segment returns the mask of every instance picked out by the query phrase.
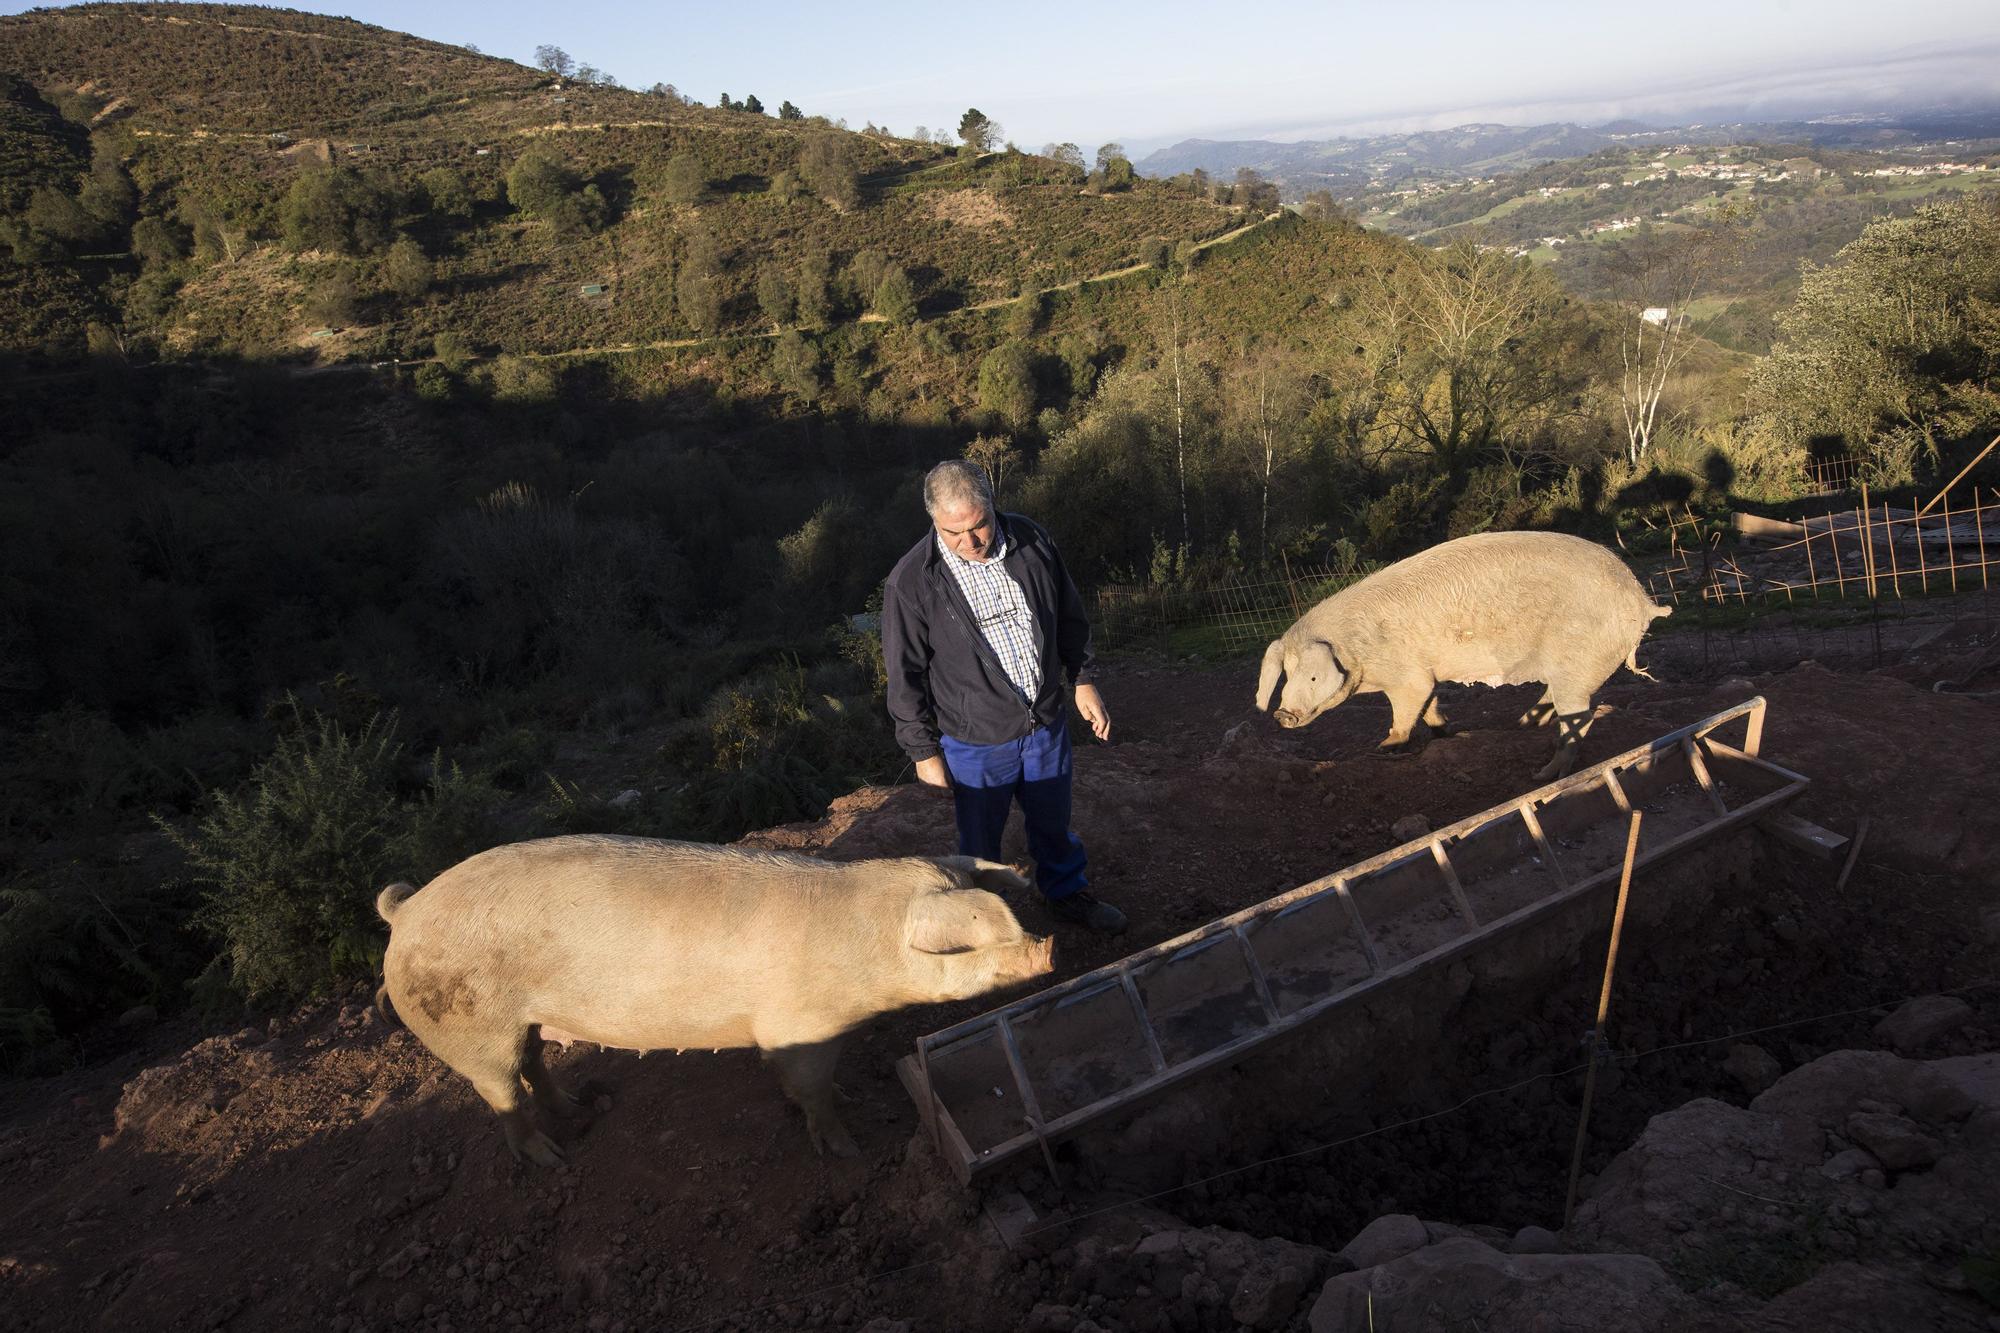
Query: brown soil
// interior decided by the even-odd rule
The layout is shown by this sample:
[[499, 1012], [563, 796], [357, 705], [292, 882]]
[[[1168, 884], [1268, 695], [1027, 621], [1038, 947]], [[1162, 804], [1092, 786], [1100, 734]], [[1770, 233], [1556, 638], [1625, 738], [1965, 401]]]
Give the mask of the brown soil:
[[[819, 1161], [771, 1073], [749, 1052], [634, 1055], [576, 1050], [551, 1062], [594, 1096], [598, 1114], [568, 1138], [572, 1166], [552, 1173], [512, 1162], [487, 1108], [407, 1033], [375, 1021], [361, 993], [214, 1036], [183, 1020], [145, 1033], [125, 1055], [63, 1077], [0, 1086], [0, 1325], [9, 1328], [459, 1328], [860, 1327], [883, 1315], [923, 1328], [1020, 1328], [1034, 1303], [1065, 1292], [1063, 1237], [1019, 1254], [1001, 1243], [985, 1207], [1007, 1190], [1077, 1214], [1131, 1197], [1115, 1151], [1068, 1149], [1066, 1200], [1034, 1166], [976, 1192], [961, 1190], [942, 1169], [891, 1069], [919, 1035], [978, 1012], [969, 1004], [894, 1015], [853, 1036], [841, 1069], [859, 1161]], [[1845, 833], [1872, 818], [1860, 869], [1841, 897], [1829, 891], [1836, 868], [1761, 852], [1726, 910], [1635, 948], [1620, 974], [1618, 1044], [1640, 1051], [1993, 976], [1992, 946], [1980, 934], [2000, 830], [1989, 765], [2000, 738], [1995, 702], [1930, 692], [1884, 674], [1840, 675], [1810, 665], [1751, 684], [1613, 683], [1583, 756], [1590, 763], [1760, 691], [1772, 701], [1764, 753], [1815, 780], [1796, 812]], [[1281, 732], [1251, 710], [1248, 670], [1122, 662], [1105, 673], [1115, 741], [1078, 752], [1077, 826], [1091, 850], [1095, 888], [1133, 918], [1119, 940], [1060, 933], [1057, 978], [1078, 974], [1396, 844], [1389, 825], [1414, 812], [1436, 827], [1519, 794], [1548, 753], [1549, 734], [1512, 726], [1535, 690], [1453, 690], [1444, 706], [1467, 730], [1405, 757], [1375, 755], [1388, 715], [1380, 699], [1356, 699], [1300, 732]], [[1464, 1114], [1185, 1190], [1157, 1203], [1190, 1219], [1337, 1247], [1362, 1221], [1396, 1207], [1462, 1223], [1545, 1223], [1560, 1194], [1577, 1089], [1553, 1080]], [[1387, 1071], [1365, 1104], [1277, 1100], [1222, 1135], [1191, 1132], [1164, 1169], [1176, 1184], [1455, 1104], [1472, 1091], [1572, 1065], [1596, 995], [1594, 962], [1531, 1008], [1475, 1015], [1433, 1051], [1384, 1053]], [[745, 840], [843, 858], [950, 850], [949, 803], [920, 788], [857, 791], [818, 821]], [[1600, 1082], [1591, 1169], [1632, 1138], [1647, 1116], [1694, 1095], [1728, 1095], [1716, 1067], [1728, 1043], [1649, 1059]], [[1781, 1032], [1767, 1043], [1787, 1067], [1834, 1043], [1873, 1045], [1864, 1016]], [[1158, 1301], [1138, 1293], [1092, 1311], [1104, 1328], [1165, 1326]], [[1988, 1049], [2000, 1017], [1990, 991], [1956, 1047]], [[1151, 1113], [1200, 1120], [1199, 1084]], [[1031, 930], [1052, 924], [1033, 903], [1019, 905]]]

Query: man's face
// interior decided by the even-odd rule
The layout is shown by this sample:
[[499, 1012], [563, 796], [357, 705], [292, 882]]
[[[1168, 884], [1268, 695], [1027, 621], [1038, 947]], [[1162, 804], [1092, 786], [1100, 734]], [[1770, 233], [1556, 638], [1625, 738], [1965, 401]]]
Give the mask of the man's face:
[[997, 537], [994, 515], [980, 503], [973, 503], [943, 506], [933, 516], [934, 525], [947, 548], [962, 559], [982, 563], [989, 558]]

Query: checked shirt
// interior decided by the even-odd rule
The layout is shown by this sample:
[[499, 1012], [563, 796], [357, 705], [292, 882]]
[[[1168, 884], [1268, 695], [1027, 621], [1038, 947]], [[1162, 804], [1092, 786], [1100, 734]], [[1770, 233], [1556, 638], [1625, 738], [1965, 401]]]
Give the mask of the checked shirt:
[[1001, 564], [1007, 548], [1004, 537], [985, 562], [971, 562], [958, 556], [939, 538], [937, 542], [940, 553], [972, 610], [976, 627], [998, 658], [1010, 681], [1027, 701], [1038, 697], [1042, 682], [1041, 657], [1035, 639], [1034, 622], [1022, 588]]

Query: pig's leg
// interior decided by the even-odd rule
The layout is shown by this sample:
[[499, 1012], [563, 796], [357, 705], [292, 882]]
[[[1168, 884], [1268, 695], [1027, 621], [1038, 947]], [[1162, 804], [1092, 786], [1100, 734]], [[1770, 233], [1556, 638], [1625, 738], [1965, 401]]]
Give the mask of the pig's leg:
[[1416, 736], [1417, 729], [1423, 725], [1422, 714], [1430, 698], [1430, 689], [1422, 685], [1409, 682], [1396, 682], [1383, 686], [1392, 710], [1392, 726], [1389, 734], [1378, 746], [1383, 750], [1393, 750], [1409, 744]]
[[1545, 688], [1541, 699], [1523, 714], [1519, 720], [1519, 726], [1537, 726], [1547, 723], [1554, 714], [1553, 691]]
[[560, 1085], [546, 1067], [540, 1029], [530, 1028], [523, 1052], [522, 1071], [536, 1105], [556, 1116], [568, 1118], [581, 1114], [583, 1108], [579, 1100]]
[[504, 1041], [485, 1043], [471, 1049], [454, 1049], [445, 1061], [467, 1077], [475, 1089], [499, 1117], [509, 1149], [517, 1159], [523, 1157], [548, 1168], [562, 1165], [562, 1154], [558, 1146], [535, 1126], [529, 1106], [524, 1105], [522, 1090], [523, 1064], [522, 1054], [531, 1028], [516, 1035], [511, 1043]]
[[1439, 735], [1446, 736], [1454, 735], [1463, 730], [1462, 725], [1450, 723], [1442, 712], [1434, 690], [1422, 715], [1424, 724]]
[[837, 1038], [825, 1041], [771, 1049], [765, 1053], [776, 1068], [784, 1091], [804, 1110], [810, 1139], [817, 1153], [843, 1157], [857, 1157], [860, 1150], [844, 1126], [836, 1108], [833, 1075], [841, 1046]]
[[1535, 775], [1538, 780], [1545, 782], [1569, 775], [1576, 763], [1580, 746], [1594, 718], [1590, 692], [1558, 691], [1552, 685], [1553, 710], [1557, 733], [1557, 748], [1553, 758]]

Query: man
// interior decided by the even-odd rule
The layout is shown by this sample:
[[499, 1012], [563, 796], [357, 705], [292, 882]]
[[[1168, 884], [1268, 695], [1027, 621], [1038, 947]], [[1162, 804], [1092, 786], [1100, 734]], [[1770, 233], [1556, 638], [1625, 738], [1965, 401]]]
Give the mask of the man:
[[1017, 799], [1023, 811], [1038, 884], [1056, 918], [1110, 934], [1125, 929], [1124, 913], [1088, 892], [1085, 848], [1070, 827], [1072, 767], [1065, 684], [1073, 684], [1076, 709], [1100, 741], [1109, 739], [1111, 719], [1091, 678], [1090, 627], [1079, 595], [1047, 531], [1018, 514], [998, 514], [984, 469], [964, 460], [939, 463], [925, 478], [924, 499], [934, 528], [896, 564], [885, 586], [882, 626], [889, 708], [900, 746], [913, 759], [920, 781], [952, 792], [960, 853], [997, 861], [1008, 813]]

